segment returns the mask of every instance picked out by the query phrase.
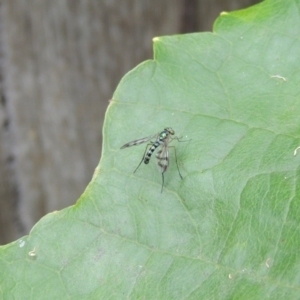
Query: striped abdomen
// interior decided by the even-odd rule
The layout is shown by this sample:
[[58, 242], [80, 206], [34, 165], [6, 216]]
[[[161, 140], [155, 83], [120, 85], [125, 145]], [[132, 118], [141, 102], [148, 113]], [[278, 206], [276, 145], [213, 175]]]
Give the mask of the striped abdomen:
[[148, 164], [153, 153], [157, 147], [161, 145], [161, 142], [157, 141], [155, 142], [154, 142], [147, 152], [144, 158], [144, 163], [147, 164]]

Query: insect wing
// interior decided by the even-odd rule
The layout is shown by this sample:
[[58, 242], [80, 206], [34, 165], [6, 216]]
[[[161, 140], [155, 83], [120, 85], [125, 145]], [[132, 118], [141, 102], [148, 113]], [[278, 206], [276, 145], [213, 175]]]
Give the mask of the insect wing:
[[140, 139], [129, 142], [122, 146], [120, 149], [122, 149], [133, 146], [142, 144], [143, 143], [147, 142], [153, 138], [157, 136], [157, 134], [153, 135]]
[[169, 156], [168, 145], [166, 141], [161, 147], [157, 153], [156, 156], [158, 165], [160, 169], [161, 173], [163, 173], [167, 171], [169, 164]]

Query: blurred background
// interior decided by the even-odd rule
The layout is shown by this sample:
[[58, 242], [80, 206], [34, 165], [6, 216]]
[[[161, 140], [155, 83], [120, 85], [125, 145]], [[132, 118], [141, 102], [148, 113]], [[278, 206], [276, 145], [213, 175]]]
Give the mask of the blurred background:
[[102, 126], [106, 108], [119, 81], [127, 72], [143, 61], [152, 58], [152, 38], [159, 36], [202, 31], [212, 31], [214, 21], [222, 11], [230, 11], [244, 8], [261, 1], [255, 0], [52, 0], [0, 0], [0, 90], [1, 94], [0, 107], [0, 245], [10, 242], [28, 233], [36, 222], [46, 213], [66, 207], [75, 203], [89, 182], [100, 159], [102, 136]]

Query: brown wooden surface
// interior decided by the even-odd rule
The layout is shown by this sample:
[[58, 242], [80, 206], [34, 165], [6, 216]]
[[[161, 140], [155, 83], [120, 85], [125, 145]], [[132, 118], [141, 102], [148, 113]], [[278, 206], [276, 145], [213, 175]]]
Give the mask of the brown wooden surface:
[[156, 36], [211, 29], [213, 19], [223, 10], [235, 9], [248, 5], [250, 1], [168, 0], [28, 0], [1, 0], [0, 11], [1, 54], [1, 76], [3, 100], [0, 105], [0, 244], [4, 244], [28, 232], [39, 218], [48, 212], [74, 204], [91, 178], [100, 157], [102, 124], [105, 110], [115, 88], [122, 76], [128, 71], [144, 60], [152, 58], [152, 38]]

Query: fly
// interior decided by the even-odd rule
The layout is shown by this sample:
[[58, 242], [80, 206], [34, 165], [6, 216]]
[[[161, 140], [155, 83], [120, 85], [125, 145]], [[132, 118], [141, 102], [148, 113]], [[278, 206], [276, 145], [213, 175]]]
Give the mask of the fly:
[[[157, 162], [161, 172], [162, 176], [162, 183], [161, 192], [163, 191], [164, 181], [164, 174], [167, 170], [169, 166], [169, 148], [174, 148], [175, 154], [175, 159], [179, 175], [182, 180], [183, 178], [179, 169], [177, 161], [176, 148], [173, 146], [169, 146], [169, 144], [172, 140], [176, 139], [180, 141], [178, 137], [170, 137], [176, 133], [171, 127], [166, 127], [162, 132], [143, 138], [129, 142], [122, 146], [121, 149], [133, 146], [143, 144], [141, 143], [149, 142], [146, 147], [143, 157], [139, 164], [133, 173], [135, 173], [140, 166], [143, 161], [146, 164], [148, 164], [150, 160], [152, 155], [156, 149], [160, 147], [160, 148], [156, 154]], [[149, 140], [156, 138], [154, 142]]]

